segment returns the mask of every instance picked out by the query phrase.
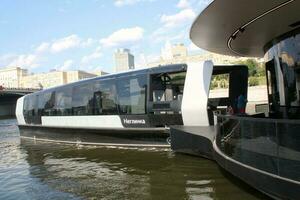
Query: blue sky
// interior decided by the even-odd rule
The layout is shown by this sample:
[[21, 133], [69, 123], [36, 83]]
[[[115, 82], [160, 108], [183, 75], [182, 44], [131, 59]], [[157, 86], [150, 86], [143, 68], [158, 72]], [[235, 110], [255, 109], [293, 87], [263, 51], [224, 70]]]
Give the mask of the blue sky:
[[28, 69], [32, 72], [46, 72], [51, 69], [66, 70], [79, 69], [89, 71], [101, 69], [112, 73], [114, 64], [113, 53], [117, 48], [129, 48], [135, 56], [136, 66], [142, 66], [147, 62], [157, 59], [163, 47], [168, 43], [184, 43], [192, 51], [198, 51], [189, 39], [189, 29], [196, 16], [208, 5], [211, 0], [53, 0], [49, 1], [33, 0], [2, 0], [0, 6], [0, 68], [10, 66], [19, 66]]

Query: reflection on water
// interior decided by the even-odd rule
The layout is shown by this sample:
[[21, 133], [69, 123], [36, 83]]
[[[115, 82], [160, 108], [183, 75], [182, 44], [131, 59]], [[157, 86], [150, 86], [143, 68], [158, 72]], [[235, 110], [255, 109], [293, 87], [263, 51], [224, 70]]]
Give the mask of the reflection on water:
[[140, 149], [89, 147], [79, 147], [72, 145], [68, 145], [20, 140], [15, 120], [0, 120], [0, 199], [123, 199], [199, 199], [203, 200], [210, 199], [260, 199], [266, 197], [244, 185], [240, 187], [240, 182], [236, 183], [236, 180], [227, 179], [214, 162], [200, 158], [182, 155], [175, 155], [167, 149]]

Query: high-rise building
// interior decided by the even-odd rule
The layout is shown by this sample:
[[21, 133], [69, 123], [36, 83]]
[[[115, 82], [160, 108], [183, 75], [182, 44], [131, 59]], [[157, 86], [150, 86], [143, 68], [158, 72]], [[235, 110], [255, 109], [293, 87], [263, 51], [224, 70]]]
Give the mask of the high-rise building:
[[118, 72], [127, 71], [135, 68], [134, 61], [134, 56], [131, 54], [129, 49], [117, 49], [115, 53], [114, 52], [115, 66], [115, 71]]

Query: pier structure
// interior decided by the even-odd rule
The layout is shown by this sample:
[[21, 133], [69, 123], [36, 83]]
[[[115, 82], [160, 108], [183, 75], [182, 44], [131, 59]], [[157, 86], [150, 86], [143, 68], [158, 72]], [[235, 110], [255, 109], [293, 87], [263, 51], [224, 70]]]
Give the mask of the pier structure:
[[26, 88], [1, 88], [0, 91], [0, 117], [3, 116], [13, 116], [15, 115], [15, 111], [17, 99], [27, 94], [32, 93], [38, 91], [38, 89]]

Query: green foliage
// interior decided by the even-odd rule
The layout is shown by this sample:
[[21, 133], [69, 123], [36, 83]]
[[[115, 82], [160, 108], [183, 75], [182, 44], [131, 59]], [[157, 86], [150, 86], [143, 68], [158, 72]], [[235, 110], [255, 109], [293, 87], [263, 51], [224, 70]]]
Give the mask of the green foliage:
[[234, 64], [246, 65], [248, 67], [249, 73], [249, 77], [256, 76], [256, 77], [265, 76], [265, 70], [264, 66], [260, 63], [259, 64], [256, 60], [252, 59], [248, 59], [244, 61], [239, 61]]
[[252, 59], [246, 59], [248, 60], [236, 62], [235, 64], [237, 64], [246, 65], [248, 68], [249, 76], [248, 80], [249, 86], [265, 85], [266, 83], [266, 78], [265, 76], [266, 74], [264, 65], [262, 63], [258, 63], [256, 60]]
[[249, 77], [248, 81], [248, 85], [251, 86], [255, 86], [259, 85], [259, 79], [256, 77]]
[[223, 74], [219, 75], [213, 75], [212, 77], [211, 86], [210, 84], [210, 89], [224, 88], [228, 88], [229, 84], [229, 74]]
[[[245, 65], [248, 67], [249, 73], [248, 84], [249, 86], [266, 85], [265, 68], [263, 64], [262, 63], [258, 63], [255, 59], [249, 59], [242, 61], [238, 61], [232, 64], [241, 65]], [[229, 74], [224, 74], [220, 75], [214, 75], [211, 82], [210, 89], [214, 89], [227, 88], [229, 87]]]

